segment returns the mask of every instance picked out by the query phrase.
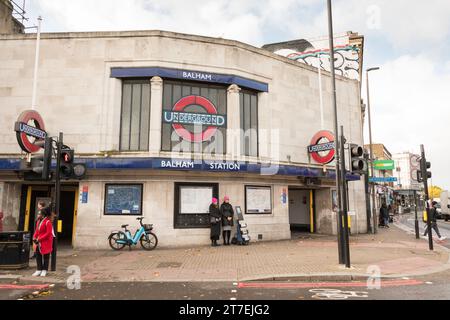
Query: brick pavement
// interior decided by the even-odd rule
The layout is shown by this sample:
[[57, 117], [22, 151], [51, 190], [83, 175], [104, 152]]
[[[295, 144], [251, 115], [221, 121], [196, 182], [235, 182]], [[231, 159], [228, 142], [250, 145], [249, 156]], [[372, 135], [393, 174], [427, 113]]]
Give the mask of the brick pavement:
[[[56, 273], [51, 273], [47, 279], [39, 279], [28, 277], [32, 273], [31, 269], [11, 273], [21, 275], [23, 281], [65, 282], [68, 276], [66, 270], [69, 265], [78, 265], [81, 269], [82, 281], [88, 282], [143, 281], [228, 281], [232, 282], [249, 280], [303, 276], [308, 277], [314, 276], [323, 277], [367, 276], [367, 268], [372, 265], [380, 266], [382, 276], [389, 277], [410, 276], [442, 271], [450, 267], [448, 250], [438, 245], [433, 252], [428, 251], [427, 242], [423, 240], [417, 240], [411, 235], [393, 226], [391, 229], [381, 229], [377, 235], [360, 235], [351, 237], [351, 253], [352, 269], [346, 269], [338, 264], [336, 237], [305, 235], [289, 241], [282, 241], [253, 243], [248, 246], [177, 248], [158, 248], [154, 251], [146, 252], [137, 247], [131, 251], [125, 250], [121, 252], [105, 251], [87, 251], [61, 252]], [[0, 277], [6, 272], [0, 272]]]

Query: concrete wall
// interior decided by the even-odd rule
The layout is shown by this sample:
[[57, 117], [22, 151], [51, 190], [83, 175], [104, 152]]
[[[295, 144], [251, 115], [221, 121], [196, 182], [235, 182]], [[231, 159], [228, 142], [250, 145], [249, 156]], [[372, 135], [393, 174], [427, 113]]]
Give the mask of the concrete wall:
[[[202, 245], [210, 243], [209, 237], [210, 229], [175, 229], [173, 220], [174, 212], [174, 182], [186, 181], [195, 182], [209, 182], [209, 181], [179, 176], [179, 179], [162, 180], [148, 177], [139, 181], [144, 184], [143, 193], [143, 209], [144, 223], [154, 223], [156, 233], [160, 241], [162, 247]], [[89, 187], [88, 203], [84, 204], [80, 202], [78, 206], [77, 229], [74, 246], [78, 248], [108, 248], [107, 239], [111, 231], [120, 230], [121, 224], [130, 224], [129, 228], [133, 233], [139, 224], [135, 216], [108, 216], [103, 214], [104, 210], [105, 185], [106, 181], [86, 181], [80, 184], [80, 193], [84, 185]], [[273, 213], [269, 215], [246, 215], [245, 219], [249, 226], [249, 232], [253, 242], [258, 240], [258, 235], [262, 235], [262, 240], [272, 240], [289, 239], [290, 235], [288, 211], [288, 204], [282, 204], [280, 196], [283, 188], [287, 188], [287, 185], [277, 184], [264, 184], [272, 186], [273, 198]], [[212, 180], [219, 183], [219, 197], [221, 201], [225, 195], [230, 196], [232, 205], [239, 206], [245, 211], [245, 185], [253, 183]], [[125, 180], [110, 179], [116, 182]], [[139, 180], [131, 180], [136, 184]]]
[[24, 33], [24, 26], [12, 16], [13, 8], [12, 3], [8, 0], [0, 0], [0, 34], [7, 34]]
[[19, 223], [20, 202], [21, 192], [21, 188], [19, 184], [15, 183], [8, 183], [0, 182], [0, 212], [3, 212], [3, 220], [2, 218], [3, 231], [17, 231]]

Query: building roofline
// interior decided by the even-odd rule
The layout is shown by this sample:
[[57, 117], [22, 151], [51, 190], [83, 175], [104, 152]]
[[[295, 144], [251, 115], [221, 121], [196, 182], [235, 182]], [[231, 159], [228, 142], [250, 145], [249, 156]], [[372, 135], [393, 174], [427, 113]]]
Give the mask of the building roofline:
[[[79, 32], [61, 32], [41, 33], [41, 40], [64, 39], [82, 39], [105, 38], [129, 38], [152, 37], [160, 37], [194, 41], [199, 42], [235, 47], [277, 60], [285, 63], [294, 66], [313, 72], [318, 72], [316, 68], [308, 65], [273, 53], [265, 49], [259, 48], [249, 44], [235, 40], [188, 34], [159, 30], [136, 30], [134, 31], [101, 31]], [[0, 41], [27, 40], [36, 40], [36, 33], [27, 33], [23, 34], [0, 35]], [[359, 80], [350, 79], [336, 74], [337, 79], [346, 81], [359, 83]], [[327, 71], [321, 71], [326, 75], [331, 77], [331, 73]]]

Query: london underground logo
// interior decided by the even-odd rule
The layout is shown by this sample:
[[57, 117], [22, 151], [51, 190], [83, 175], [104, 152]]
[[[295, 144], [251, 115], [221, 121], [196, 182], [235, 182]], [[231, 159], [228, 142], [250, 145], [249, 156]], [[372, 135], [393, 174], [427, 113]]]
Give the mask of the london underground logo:
[[334, 134], [329, 131], [324, 130], [319, 132], [311, 139], [311, 144], [308, 148], [308, 152], [310, 153], [312, 158], [317, 162], [321, 164], [327, 164], [333, 161], [335, 156], [335, 139]]
[[[163, 118], [163, 122], [171, 124], [177, 134], [185, 140], [191, 142], [202, 142], [210, 140], [217, 132], [218, 128], [226, 126], [226, 116], [218, 114], [217, 108], [215, 107], [213, 103], [204, 97], [191, 95], [183, 98], [175, 104], [172, 111], [164, 111]], [[189, 112], [185, 109], [192, 106], [200, 106], [207, 113], [193, 112]], [[185, 127], [188, 125], [201, 126], [203, 132], [192, 132]]]
[[[30, 153], [34, 153], [38, 152], [42, 148], [34, 144], [38, 141], [41, 141], [45, 139], [47, 135], [44, 122], [42, 118], [38, 112], [32, 110], [28, 110], [21, 113], [15, 125], [16, 136], [19, 145], [24, 152]], [[29, 137], [34, 138], [32, 142]]]

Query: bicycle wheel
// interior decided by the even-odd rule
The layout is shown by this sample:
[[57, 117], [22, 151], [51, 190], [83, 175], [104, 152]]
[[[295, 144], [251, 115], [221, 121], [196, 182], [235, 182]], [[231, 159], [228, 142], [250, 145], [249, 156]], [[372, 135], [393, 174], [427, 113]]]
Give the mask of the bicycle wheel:
[[116, 233], [112, 233], [109, 237], [109, 244], [112, 249], [118, 251], [123, 249], [126, 245], [125, 243], [121, 243], [117, 243], [117, 240], [123, 241], [125, 242], [126, 240], [126, 236], [124, 233], [120, 232]]
[[141, 245], [144, 250], [146, 250], [150, 251], [155, 249], [158, 243], [158, 239], [156, 235], [154, 233], [150, 232], [146, 233], [147, 237], [144, 235], [141, 237], [140, 242]]

